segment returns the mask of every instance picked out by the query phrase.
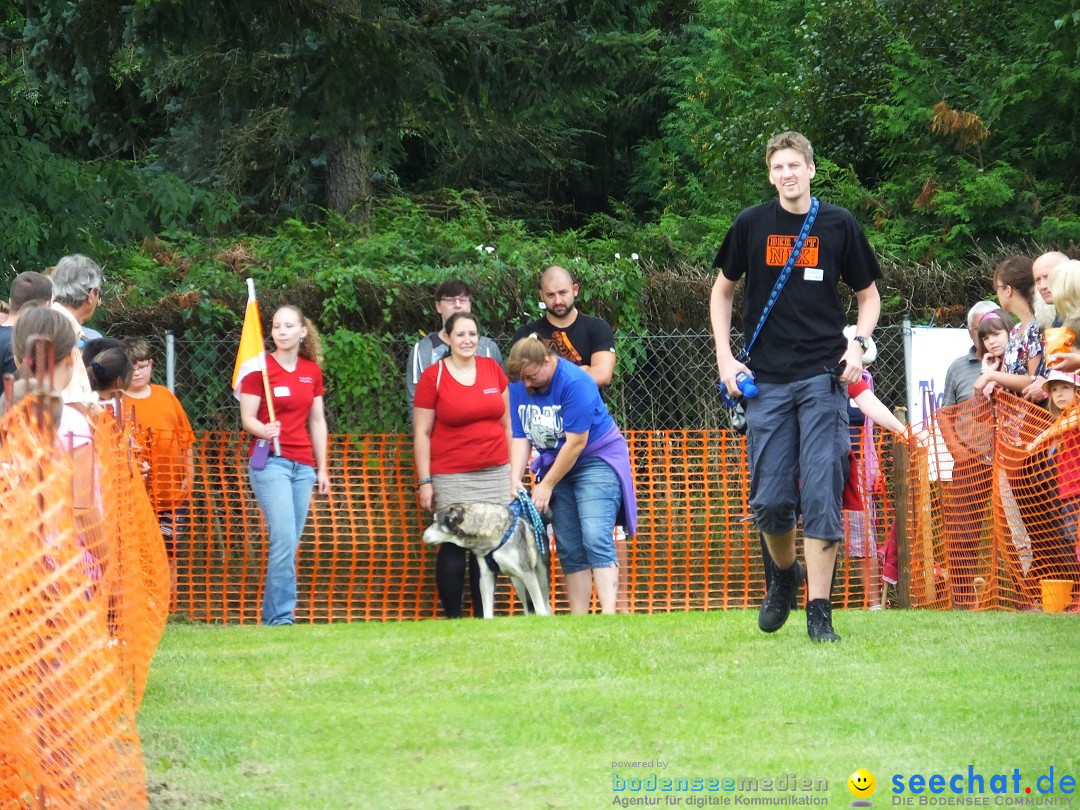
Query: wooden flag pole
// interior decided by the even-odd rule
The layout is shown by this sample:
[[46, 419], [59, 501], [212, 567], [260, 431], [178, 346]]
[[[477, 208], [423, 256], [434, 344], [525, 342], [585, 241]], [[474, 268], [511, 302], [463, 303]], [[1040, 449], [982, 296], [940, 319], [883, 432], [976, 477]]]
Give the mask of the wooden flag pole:
[[[275, 415], [273, 400], [270, 385], [267, 366], [264, 358], [262, 370], [262, 375], [265, 395], [267, 404], [269, 420], [273, 422], [277, 421]], [[279, 437], [274, 437], [274, 451], [276, 455], [280, 456], [281, 454]]]
[[[269, 419], [272, 423], [276, 421], [272, 392], [271, 390], [266, 359], [265, 342], [262, 349], [264, 355], [261, 370], [266, 401]], [[249, 290], [249, 296], [251, 300], [257, 301], [257, 297], [255, 291], [253, 278], [248, 278], [247, 282]], [[279, 437], [274, 437], [274, 451], [276, 455], [281, 456]], [[261, 324], [260, 326], [259, 333], [261, 338]]]

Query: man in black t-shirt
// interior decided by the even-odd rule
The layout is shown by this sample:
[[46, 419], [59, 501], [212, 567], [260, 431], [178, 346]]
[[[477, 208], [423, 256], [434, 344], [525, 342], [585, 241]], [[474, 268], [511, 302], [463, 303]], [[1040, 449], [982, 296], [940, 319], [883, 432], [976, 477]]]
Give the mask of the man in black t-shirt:
[[[732, 306], [738, 280], [746, 278], [744, 330], [752, 335], [812, 206], [810, 183], [815, 173], [812, 146], [802, 134], [787, 131], [771, 138], [766, 148], [766, 162], [778, 199], [742, 211], [731, 225], [714, 263], [720, 271], [712, 289], [710, 308], [719, 374], [730, 395], [739, 395], [736, 377], [742, 372], [754, 377], [760, 393], [746, 404], [747, 442], [751, 477], [750, 506], [777, 567], [759, 613], [759, 628], [773, 633], [785, 624], [801, 573], [795, 546], [796, 507], [802, 511], [807, 578], [807, 631], [813, 641], [838, 641], [831, 622], [831, 582], [838, 544], [843, 538], [841, 500], [849, 450], [846, 386], [861, 379], [864, 352], [881, 310], [876, 281], [882, 274], [876, 258], [859, 225], [847, 210], [823, 202], [796, 263], [745, 362], [735, 359], [730, 342]], [[841, 280], [854, 290], [858, 308], [855, 337], [849, 342], [842, 333], [847, 318], [837, 288]]]
[[[614, 333], [609, 324], [600, 318], [583, 314], [575, 307], [579, 286], [565, 268], [553, 264], [542, 273], [540, 281], [540, 294], [546, 310], [544, 317], [520, 327], [514, 334], [513, 343], [534, 333], [551, 344], [559, 356], [579, 366], [594, 379], [601, 391], [611, 382], [616, 361]], [[630, 613], [629, 595], [623, 577], [628, 565], [628, 554], [626, 537], [622, 527], [616, 526], [616, 546], [620, 571], [616, 611], [620, 613]]]
[[545, 317], [518, 328], [513, 337], [513, 343], [533, 333], [548, 341], [560, 356], [579, 366], [589, 373], [601, 388], [610, 384], [616, 361], [614, 336], [611, 327], [602, 319], [581, 313], [575, 305], [579, 287], [566, 269], [553, 264], [544, 271], [540, 280], [540, 294], [546, 308]]

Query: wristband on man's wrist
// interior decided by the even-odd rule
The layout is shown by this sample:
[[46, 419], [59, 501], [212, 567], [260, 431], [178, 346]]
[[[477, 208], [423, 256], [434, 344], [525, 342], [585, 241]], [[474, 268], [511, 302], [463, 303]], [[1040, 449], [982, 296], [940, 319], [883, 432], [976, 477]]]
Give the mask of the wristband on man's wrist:
[[417, 478], [416, 487], [417, 489], [426, 484], [431, 485], [433, 480], [429, 477], [423, 477], [418, 479]]

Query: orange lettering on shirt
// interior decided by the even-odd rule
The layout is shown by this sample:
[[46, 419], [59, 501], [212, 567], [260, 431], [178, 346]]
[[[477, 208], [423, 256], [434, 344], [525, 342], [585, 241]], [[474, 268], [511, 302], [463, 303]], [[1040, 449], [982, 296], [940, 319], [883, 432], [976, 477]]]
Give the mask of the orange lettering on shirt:
[[[781, 267], [785, 265], [796, 240], [796, 236], [786, 235], [770, 235], [767, 240], [766, 261], [767, 266]], [[796, 267], [816, 267], [818, 262], [820, 242], [818, 236], [809, 236], [804, 244], [801, 252], [796, 262]]]

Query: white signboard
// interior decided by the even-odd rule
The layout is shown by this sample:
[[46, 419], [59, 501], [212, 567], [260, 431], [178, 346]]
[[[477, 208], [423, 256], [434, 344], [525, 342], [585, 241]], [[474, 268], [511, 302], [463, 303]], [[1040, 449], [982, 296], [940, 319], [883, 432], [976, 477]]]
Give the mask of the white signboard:
[[[905, 332], [905, 353], [909, 423], [918, 428], [943, 405], [945, 379], [949, 366], [956, 359], [968, 353], [972, 345], [967, 329], [926, 327], [916, 326]], [[935, 426], [934, 432], [929, 438], [931, 448], [928, 459], [930, 480], [950, 480], [953, 462]]]
[[970, 335], [966, 329], [912, 326], [906, 336], [905, 355], [906, 359], [908, 422], [916, 427], [937, 410], [942, 404], [944, 396], [944, 382], [949, 365], [956, 359], [968, 353], [972, 346]]

